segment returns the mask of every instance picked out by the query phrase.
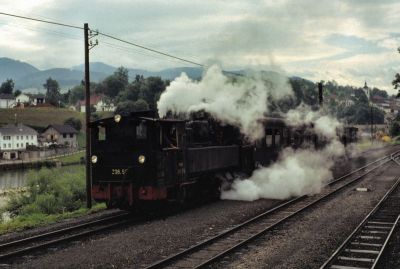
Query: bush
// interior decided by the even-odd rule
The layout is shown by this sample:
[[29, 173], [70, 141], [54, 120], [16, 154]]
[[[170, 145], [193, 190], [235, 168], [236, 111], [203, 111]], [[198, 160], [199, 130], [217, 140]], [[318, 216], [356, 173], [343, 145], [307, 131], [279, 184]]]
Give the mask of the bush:
[[39, 172], [33, 171], [28, 175], [28, 182], [27, 184], [28, 190], [26, 194], [12, 195], [4, 210], [9, 211], [12, 216], [27, 216], [31, 214], [53, 214], [62, 213], [66, 211], [73, 211], [82, 207], [86, 198], [85, 183], [85, 178], [84, 167], [79, 167], [78, 169], [74, 168], [52, 169], [43, 168]]

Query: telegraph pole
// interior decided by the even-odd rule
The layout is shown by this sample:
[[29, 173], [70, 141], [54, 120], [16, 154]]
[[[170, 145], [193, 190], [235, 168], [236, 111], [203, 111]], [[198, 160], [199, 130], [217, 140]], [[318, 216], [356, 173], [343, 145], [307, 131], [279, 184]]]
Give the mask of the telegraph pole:
[[91, 181], [91, 137], [90, 120], [91, 116], [90, 103], [90, 81], [89, 58], [89, 50], [98, 44], [97, 39], [94, 43], [89, 39], [99, 34], [97, 32], [93, 32], [88, 28], [88, 23], [84, 23], [84, 41], [85, 63], [85, 105], [86, 127], [86, 188], [87, 204], [87, 208], [92, 208]]
[[86, 190], [87, 208], [92, 208], [91, 182], [91, 156], [90, 141], [91, 137], [90, 124], [91, 111], [90, 110], [90, 84], [89, 61], [89, 28], [87, 22], [84, 25], [84, 41], [85, 63], [85, 105], [86, 127]]

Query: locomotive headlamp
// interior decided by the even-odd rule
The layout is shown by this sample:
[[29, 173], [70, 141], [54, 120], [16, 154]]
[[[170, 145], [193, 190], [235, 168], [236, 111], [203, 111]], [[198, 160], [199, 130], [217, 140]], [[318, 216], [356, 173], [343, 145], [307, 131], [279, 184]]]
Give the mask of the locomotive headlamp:
[[114, 121], [117, 123], [119, 123], [122, 117], [120, 116], [122, 115], [116, 114], [114, 117]]
[[144, 155], [140, 155], [138, 158], [138, 162], [142, 164], [145, 162], [145, 156]]
[[96, 155], [93, 155], [91, 158], [91, 162], [93, 163], [97, 163], [98, 159]]

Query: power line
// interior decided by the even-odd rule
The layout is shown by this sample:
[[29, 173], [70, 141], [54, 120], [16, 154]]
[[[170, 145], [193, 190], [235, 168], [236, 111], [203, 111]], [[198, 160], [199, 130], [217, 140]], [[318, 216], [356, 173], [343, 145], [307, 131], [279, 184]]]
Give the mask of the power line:
[[179, 57], [166, 53], [160, 51], [135, 43], [121, 39], [105, 33], [99, 32], [98, 33], [98, 34], [118, 41], [124, 43], [146, 50], [168, 57], [179, 60], [185, 62], [202, 67], [204, 67], [204, 65], [196, 62]]
[[[133, 42], [127, 41], [109, 34], [100, 32], [98, 31], [93, 31], [97, 34], [117, 41], [137, 47], [141, 49], [145, 50], [161, 55], [177, 60], [195, 65], [201, 67], [205, 68], [205, 65], [186, 59], [170, 54], [154, 49], [138, 44]], [[84, 30], [84, 28], [79, 26], [47, 20], [39, 19], [31, 17], [17, 15], [3, 12], [0, 12], [0, 15], [3, 15], [22, 19], [40, 22], [55, 25], [71, 28], [82, 30]], [[223, 71], [224, 73], [238, 76], [242, 76], [242, 74], [240, 74], [233, 72], [227, 71]]]
[[[202, 67], [205, 67], [202, 64], [189, 60], [179, 57], [166, 53], [147, 47], [136, 43], [130, 42], [108, 34], [95, 31], [98, 34], [118, 41], [124, 43], [140, 48], [146, 50], [168, 57], [176, 59], [185, 62]], [[40, 22], [50, 24], [66, 27], [82, 30], [85, 28], [81, 27], [63, 23], [56, 22], [48, 20], [44, 20], [31, 17], [17, 15], [8, 13], [0, 12], [0, 15], [3, 15], [18, 18], [23, 19]]]
[[0, 11], [0, 15], [3, 15], [18, 18], [23, 19], [40, 22], [50, 24], [66, 27], [82, 30], [85, 29], [82, 27], [76, 26], [68, 24], [56, 22], [48, 20], [44, 20], [30, 17], [23, 16], [12, 14], [1, 12]]

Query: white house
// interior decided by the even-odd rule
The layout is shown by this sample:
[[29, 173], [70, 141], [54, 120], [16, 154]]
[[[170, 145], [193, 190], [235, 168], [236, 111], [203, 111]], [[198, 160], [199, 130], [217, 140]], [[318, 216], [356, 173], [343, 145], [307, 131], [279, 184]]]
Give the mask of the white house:
[[3, 159], [14, 159], [18, 158], [19, 152], [25, 151], [28, 145], [38, 146], [38, 133], [33, 129], [29, 127], [22, 124], [9, 124], [0, 128], [0, 152], [2, 153]]
[[[107, 98], [102, 95], [91, 95], [90, 100], [90, 105], [95, 107], [95, 108], [97, 112], [102, 111], [107, 111], [111, 112], [115, 111], [116, 108], [114, 104]], [[76, 110], [81, 112], [85, 112], [85, 100], [79, 100], [76, 105]]]
[[15, 104], [15, 98], [13, 94], [0, 94], [0, 108], [12, 108]]
[[30, 103], [30, 99], [29, 95], [22, 93], [20, 94], [17, 96], [16, 95], [15, 102], [18, 103], [22, 104]]
[[44, 104], [45, 102], [45, 96], [42, 94], [28, 94], [20, 93], [15, 99], [15, 103], [18, 104], [25, 104], [37, 106], [37, 105]]

